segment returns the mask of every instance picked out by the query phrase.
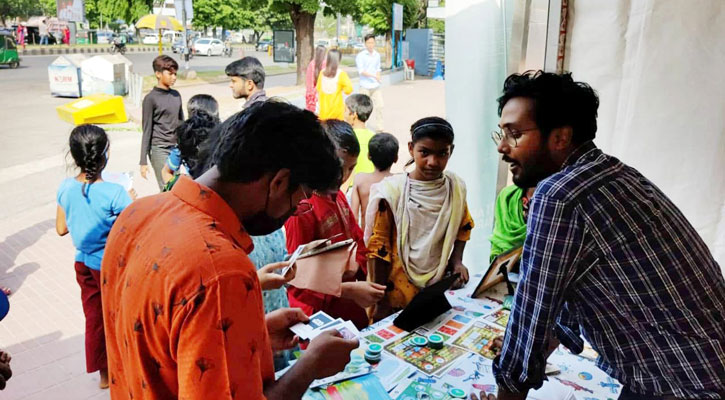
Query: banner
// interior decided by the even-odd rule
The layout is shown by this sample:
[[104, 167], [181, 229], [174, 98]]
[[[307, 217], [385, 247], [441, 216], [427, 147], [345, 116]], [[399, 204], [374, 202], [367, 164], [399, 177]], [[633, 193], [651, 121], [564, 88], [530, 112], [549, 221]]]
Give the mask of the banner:
[[62, 20], [76, 22], [85, 22], [85, 5], [84, 0], [57, 0], [57, 14], [59, 19]]

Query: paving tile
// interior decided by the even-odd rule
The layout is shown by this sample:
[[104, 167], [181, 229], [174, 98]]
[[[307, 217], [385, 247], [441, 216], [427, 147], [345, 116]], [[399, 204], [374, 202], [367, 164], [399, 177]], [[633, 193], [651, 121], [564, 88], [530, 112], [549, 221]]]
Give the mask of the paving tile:
[[[75, 280], [73, 244], [69, 236], [59, 237], [53, 228], [56, 206], [53, 194], [60, 177], [67, 174], [58, 167], [33, 176], [23, 177], [23, 187], [20, 180], [8, 182], [8, 187], [19, 187], [23, 190], [0, 191], [0, 203], [12, 201], [15, 205], [25, 202], [31, 205], [11, 214], [6, 212], [0, 219], [0, 284], [13, 289], [10, 314], [0, 324], [0, 348], [8, 350], [13, 357], [14, 376], [0, 395], [1, 400], [109, 399], [109, 392], [98, 389], [98, 374], [85, 374], [84, 337], [84, 319], [80, 297], [80, 290]], [[387, 131], [394, 133], [401, 143], [407, 143], [409, 125], [419, 118], [431, 115], [444, 116], [444, 82], [416, 81], [383, 88], [386, 106], [383, 111]], [[139, 132], [123, 133], [112, 132], [113, 155], [108, 169], [119, 171], [138, 169], [138, 145], [131, 142], [141, 139]], [[186, 98], [205, 91], [218, 96], [229, 96], [227, 85], [204, 85], [186, 89], [182, 94]], [[134, 186], [140, 196], [154, 194], [156, 187], [153, 180], [135, 179]], [[394, 172], [400, 172], [404, 160], [408, 158], [406, 146], [401, 146], [400, 162], [394, 166]], [[238, 110], [241, 104], [225, 98], [229, 112]], [[24, 184], [31, 179], [38, 181], [31, 185]], [[38, 196], [47, 196], [47, 201], [38, 200]], [[10, 199], [14, 194], [20, 197]]]

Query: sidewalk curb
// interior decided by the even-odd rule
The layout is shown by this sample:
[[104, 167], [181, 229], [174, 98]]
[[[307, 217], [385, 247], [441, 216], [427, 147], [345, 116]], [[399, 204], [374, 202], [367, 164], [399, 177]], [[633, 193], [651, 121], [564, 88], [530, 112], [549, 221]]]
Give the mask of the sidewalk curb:
[[[110, 44], [106, 47], [89, 47], [79, 48], [75, 47], [53, 48], [49, 48], [31, 49], [20, 52], [21, 57], [22, 56], [53, 55], [74, 54], [110, 54], [109, 47], [110, 49]], [[147, 47], [127, 47], [126, 53], [134, 53], [157, 52], [159, 47], [155, 46], [149, 46]], [[165, 46], [162, 49], [163, 52], [168, 52], [172, 51], [171, 47]]]

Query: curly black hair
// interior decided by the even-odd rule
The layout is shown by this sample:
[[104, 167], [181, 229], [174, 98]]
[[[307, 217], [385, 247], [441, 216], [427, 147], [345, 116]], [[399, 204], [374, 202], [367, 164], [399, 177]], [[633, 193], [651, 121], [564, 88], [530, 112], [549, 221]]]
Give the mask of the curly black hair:
[[581, 144], [594, 139], [597, 131], [597, 112], [599, 105], [599, 99], [595, 90], [585, 83], [574, 81], [570, 73], [558, 74], [531, 70], [520, 74], [512, 74], [504, 81], [503, 94], [498, 99], [499, 106], [498, 111], [500, 116], [507, 102], [513, 98], [520, 97], [531, 98], [534, 102], [534, 117], [538, 128], [545, 139], [553, 129], [569, 125], [573, 130], [572, 143]]
[[101, 173], [107, 164], [107, 154], [110, 143], [105, 130], [97, 126], [88, 124], [78, 126], [71, 131], [69, 142], [70, 152], [76, 164], [85, 175], [85, 181], [82, 188], [84, 196], [87, 196], [90, 185], [100, 178]]
[[196, 110], [188, 119], [178, 126], [175, 132], [177, 136], [177, 142], [182, 161], [187, 168], [191, 176], [196, 176], [200, 175], [200, 170], [203, 169], [203, 161], [199, 157], [199, 147], [209, 136], [210, 132], [214, 129], [221, 123], [218, 117], [211, 115], [204, 111]]

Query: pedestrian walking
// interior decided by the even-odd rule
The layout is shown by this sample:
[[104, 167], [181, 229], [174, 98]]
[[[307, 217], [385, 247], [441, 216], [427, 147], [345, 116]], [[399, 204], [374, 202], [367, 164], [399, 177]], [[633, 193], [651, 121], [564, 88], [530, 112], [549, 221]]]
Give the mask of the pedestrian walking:
[[343, 100], [343, 93], [350, 94], [353, 89], [351, 81], [347, 73], [339, 67], [341, 57], [341, 53], [337, 50], [332, 49], [328, 53], [325, 67], [320, 73], [317, 82], [317, 89], [319, 97], [319, 116], [320, 120], [335, 119], [343, 121], [345, 108]]
[[367, 95], [372, 99], [373, 105], [373, 113], [370, 120], [377, 133], [383, 131], [383, 122], [382, 111], [384, 106], [382, 92], [380, 84], [381, 82], [381, 56], [375, 49], [376, 42], [374, 35], [369, 34], [365, 36], [365, 50], [361, 51], [356, 57], [356, 64], [360, 77], [360, 93]]
[[325, 68], [326, 64], [325, 60], [326, 52], [326, 48], [323, 46], [317, 46], [315, 50], [315, 55], [312, 61], [308, 65], [306, 72], [306, 92], [305, 97], [306, 109], [312, 112], [316, 112], [318, 100], [317, 84], [317, 80], [321, 71]]
[[26, 45], [25, 40], [26, 42], [27, 29], [25, 25], [21, 24], [19, 24], [17, 28], [17, 43], [22, 46], [23, 51], [25, 51]]
[[75, 261], [76, 278], [81, 290], [81, 298], [86, 321], [85, 336], [86, 368], [88, 373], [100, 372], [100, 388], [108, 388], [108, 372], [102, 309], [101, 302], [101, 262], [105, 249], [107, 237], [117, 217], [132, 201], [135, 192], [128, 193], [121, 185], [103, 181], [101, 174], [107, 164], [110, 143], [106, 133], [102, 128], [92, 125], [81, 125], [72, 130], [69, 141], [70, 152], [80, 172], [77, 176], [65, 179], [59, 187], [57, 195], [56, 232], [61, 236], [70, 233], [76, 250]]
[[49, 33], [47, 21], [46, 19], [43, 19], [39, 25], [40, 43], [40, 45], [48, 45], [48, 35]]

